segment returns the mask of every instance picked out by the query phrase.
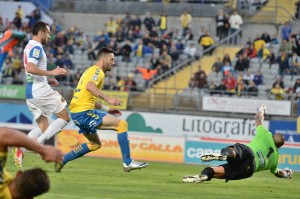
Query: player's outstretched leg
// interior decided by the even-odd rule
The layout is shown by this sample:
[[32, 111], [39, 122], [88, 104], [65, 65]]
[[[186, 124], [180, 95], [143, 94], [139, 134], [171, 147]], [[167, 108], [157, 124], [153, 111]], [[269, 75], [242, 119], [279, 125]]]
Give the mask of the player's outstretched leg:
[[188, 183], [201, 183], [207, 180], [209, 178], [205, 175], [203, 175], [199, 174], [201, 175], [191, 175], [183, 177], [183, 182]]
[[205, 181], [209, 181], [213, 178], [214, 174], [215, 173], [213, 168], [211, 167], [206, 167], [201, 173], [200, 175], [192, 175], [186, 176], [183, 178], [183, 182], [190, 183], [201, 183]]
[[131, 159], [130, 154], [130, 148], [129, 144], [127, 130], [128, 132], [128, 125], [126, 121], [121, 119], [117, 126], [116, 130], [118, 134], [118, 142], [121, 150], [123, 161], [123, 169], [125, 172], [129, 172], [132, 170], [140, 169], [144, 168], [148, 166], [148, 163], [144, 162], [139, 162]]
[[[94, 151], [100, 148], [101, 146], [101, 144], [90, 142], [88, 143], [84, 143], [80, 145], [76, 148], [68, 153], [64, 156], [64, 159], [62, 163], [56, 163], [55, 166], [55, 171], [57, 172], [61, 172], [62, 169], [67, 162], [71, 161], [80, 157], [89, 152]], [[95, 134], [94, 134], [94, 135], [98, 136]]]
[[210, 153], [206, 154], [203, 154], [200, 158], [203, 162], [207, 162], [215, 160], [221, 161], [225, 161], [227, 158], [227, 156], [225, 156], [220, 153]]

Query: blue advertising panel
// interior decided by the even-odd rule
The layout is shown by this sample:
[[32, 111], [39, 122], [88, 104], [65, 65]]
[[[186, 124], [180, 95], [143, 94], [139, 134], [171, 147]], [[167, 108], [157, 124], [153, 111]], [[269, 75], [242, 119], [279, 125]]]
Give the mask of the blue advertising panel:
[[26, 104], [22, 104], [4, 103], [0, 103], [0, 108], [1, 112], [0, 117], [0, 122], [22, 123], [25, 124], [32, 124], [33, 122], [33, 117]]
[[283, 121], [271, 120], [270, 123], [269, 128], [270, 132], [275, 133], [280, 133], [284, 135], [287, 142], [292, 142], [290, 143], [296, 142], [300, 142], [300, 134], [296, 132], [297, 125], [296, 121]]
[[[219, 165], [225, 163], [225, 162], [214, 161], [208, 162], [204, 162], [204, 163], [200, 160], [200, 156], [205, 153], [216, 153], [220, 152], [221, 149], [225, 147], [234, 144], [232, 143], [218, 142], [196, 141], [187, 140], [185, 146], [186, 146], [185, 151], [185, 163], [201, 164], [210, 165]], [[300, 171], [300, 147], [284, 147], [279, 150], [280, 154], [279, 163], [278, 167], [282, 169], [286, 167], [290, 168], [294, 170]]]

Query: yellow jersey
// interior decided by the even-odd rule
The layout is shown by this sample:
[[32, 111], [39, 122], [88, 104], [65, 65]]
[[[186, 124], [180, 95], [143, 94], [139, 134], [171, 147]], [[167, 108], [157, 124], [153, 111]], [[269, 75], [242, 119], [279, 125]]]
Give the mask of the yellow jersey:
[[11, 182], [12, 181], [12, 177], [4, 169], [7, 157], [7, 153], [5, 152], [0, 152], [0, 198], [3, 199], [12, 199], [11, 193], [10, 192], [8, 186]]
[[74, 96], [73, 97], [70, 104], [69, 109], [71, 113], [76, 113], [95, 109], [96, 97], [86, 89], [87, 83], [90, 81], [94, 82], [98, 89], [101, 90], [103, 86], [104, 82], [105, 75], [104, 73], [98, 66], [94, 65], [94, 66], [89, 67], [82, 75], [74, 92]]

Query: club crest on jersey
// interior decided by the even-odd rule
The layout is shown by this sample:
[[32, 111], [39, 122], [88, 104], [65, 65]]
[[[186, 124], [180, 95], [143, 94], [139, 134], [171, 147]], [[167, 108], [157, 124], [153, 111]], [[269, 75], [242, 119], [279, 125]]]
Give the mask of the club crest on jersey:
[[98, 77], [98, 75], [93, 75], [92, 78], [94, 81], [97, 81]]
[[35, 58], [39, 58], [40, 52], [40, 50], [36, 48], [33, 50], [32, 56]]

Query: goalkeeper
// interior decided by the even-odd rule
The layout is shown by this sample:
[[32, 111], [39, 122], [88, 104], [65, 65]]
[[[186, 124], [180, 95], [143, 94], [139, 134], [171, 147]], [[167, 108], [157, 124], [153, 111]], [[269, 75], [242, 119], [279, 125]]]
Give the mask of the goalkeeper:
[[202, 161], [206, 162], [214, 160], [227, 161], [227, 163], [214, 167], [207, 167], [202, 171], [200, 175], [186, 176], [183, 178], [183, 182], [196, 183], [200, 183], [206, 181], [210, 181], [212, 178], [225, 179], [226, 181], [243, 179], [251, 177], [253, 173], [258, 172], [264, 170], [269, 170], [276, 176], [280, 178], [286, 178], [290, 179], [292, 176], [292, 170], [286, 168], [282, 170], [278, 168], [278, 162], [279, 154], [278, 149], [284, 144], [285, 140], [282, 134], [277, 133], [272, 136], [271, 132], [270, 132], [262, 126], [262, 122], [264, 119], [264, 114], [266, 107], [263, 105], [259, 110], [255, 117], [256, 123], [256, 134], [254, 138], [250, 143], [246, 145], [238, 143], [235, 144], [222, 149], [220, 154], [205, 154], [200, 157]]

